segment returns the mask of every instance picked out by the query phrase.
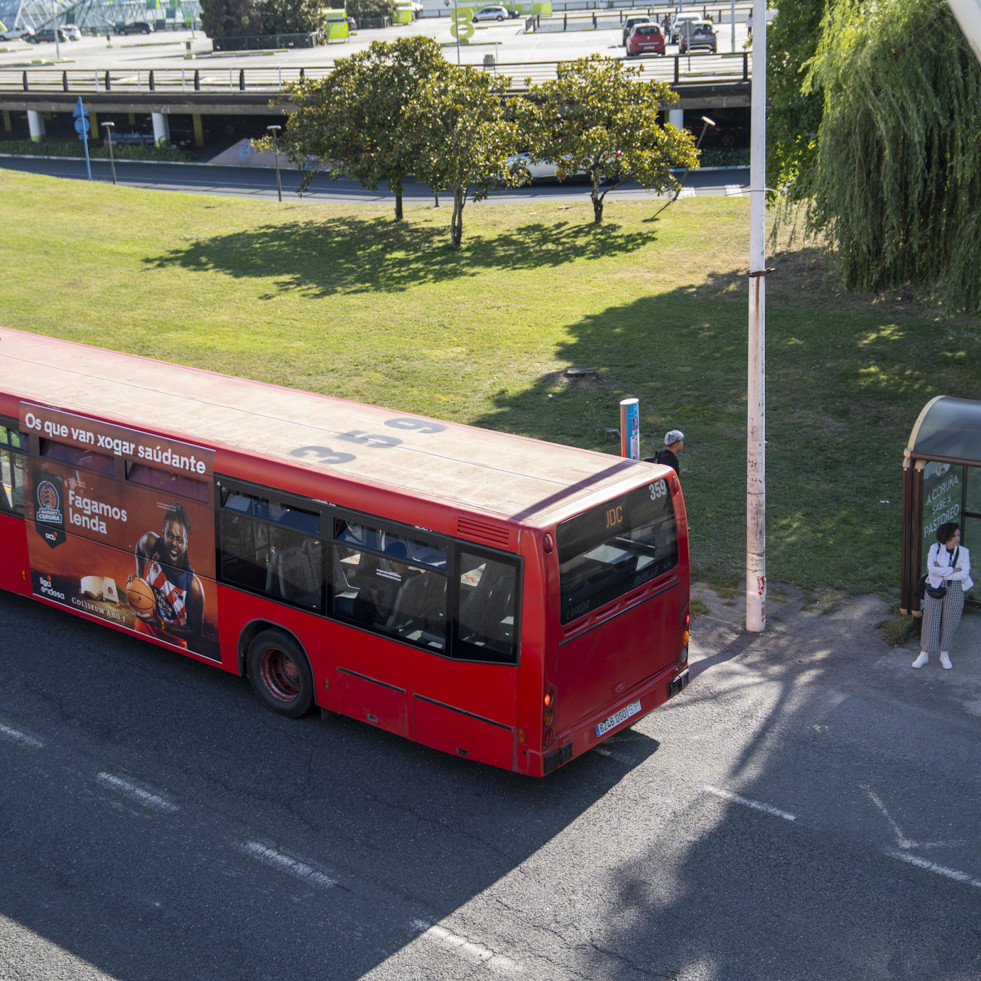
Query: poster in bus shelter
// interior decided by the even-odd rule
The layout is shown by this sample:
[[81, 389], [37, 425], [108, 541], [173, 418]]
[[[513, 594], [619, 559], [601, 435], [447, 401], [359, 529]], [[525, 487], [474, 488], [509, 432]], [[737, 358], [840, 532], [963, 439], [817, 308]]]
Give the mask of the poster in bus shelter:
[[941, 524], [960, 521], [962, 493], [962, 466], [933, 461], [928, 461], [923, 470], [923, 503], [922, 524], [923, 546], [924, 553], [936, 540], [936, 533]]
[[214, 527], [211, 482], [213, 453], [202, 448], [44, 407], [26, 404], [21, 407], [21, 429], [40, 438], [40, 454], [32, 459], [25, 496], [27, 530], [33, 589], [37, 596], [210, 659], [219, 660], [214, 569]]

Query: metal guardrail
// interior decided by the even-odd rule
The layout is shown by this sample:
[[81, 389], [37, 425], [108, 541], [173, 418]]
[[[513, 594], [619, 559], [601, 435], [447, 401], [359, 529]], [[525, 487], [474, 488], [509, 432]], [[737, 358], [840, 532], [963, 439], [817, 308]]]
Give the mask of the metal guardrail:
[[[59, 69], [43, 67], [20, 69], [0, 69], [0, 92], [72, 93], [80, 95], [102, 93], [233, 93], [270, 95], [282, 92], [290, 84], [300, 80], [324, 78], [332, 71], [333, 65], [308, 67], [263, 67], [229, 68], [222, 67], [114, 69]], [[642, 66], [646, 77], [671, 84], [698, 83], [709, 84], [714, 81], [748, 81], [751, 66], [748, 53], [731, 55], [698, 54], [630, 60], [629, 64]], [[525, 91], [528, 85], [556, 78], [556, 61], [503, 63], [486, 60], [472, 67], [511, 77], [513, 92]]]

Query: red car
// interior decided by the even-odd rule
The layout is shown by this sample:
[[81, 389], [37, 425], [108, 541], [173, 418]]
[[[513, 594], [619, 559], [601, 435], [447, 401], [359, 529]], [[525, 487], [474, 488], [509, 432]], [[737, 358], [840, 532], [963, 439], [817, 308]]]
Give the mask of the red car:
[[651, 54], [666, 55], [665, 38], [658, 24], [652, 23], [638, 25], [634, 27], [626, 42], [626, 53], [628, 57], [634, 57], [645, 54]]

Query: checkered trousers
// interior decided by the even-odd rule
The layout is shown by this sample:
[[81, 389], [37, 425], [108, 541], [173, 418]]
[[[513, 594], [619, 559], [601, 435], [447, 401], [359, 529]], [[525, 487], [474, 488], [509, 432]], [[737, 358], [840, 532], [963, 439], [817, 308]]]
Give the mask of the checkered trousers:
[[951, 644], [961, 618], [964, 604], [964, 592], [960, 581], [947, 582], [948, 588], [945, 597], [938, 599], [925, 594], [921, 630], [921, 649], [933, 653], [951, 650]]

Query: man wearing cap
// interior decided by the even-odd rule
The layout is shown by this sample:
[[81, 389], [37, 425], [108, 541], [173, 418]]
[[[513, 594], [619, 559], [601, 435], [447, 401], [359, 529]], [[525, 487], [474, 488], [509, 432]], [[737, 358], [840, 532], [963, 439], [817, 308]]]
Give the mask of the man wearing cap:
[[677, 454], [683, 449], [684, 435], [680, 430], [672, 429], [664, 437], [665, 448], [657, 453], [653, 458], [649, 458], [646, 462], [653, 462], [672, 467], [680, 475], [679, 463]]

